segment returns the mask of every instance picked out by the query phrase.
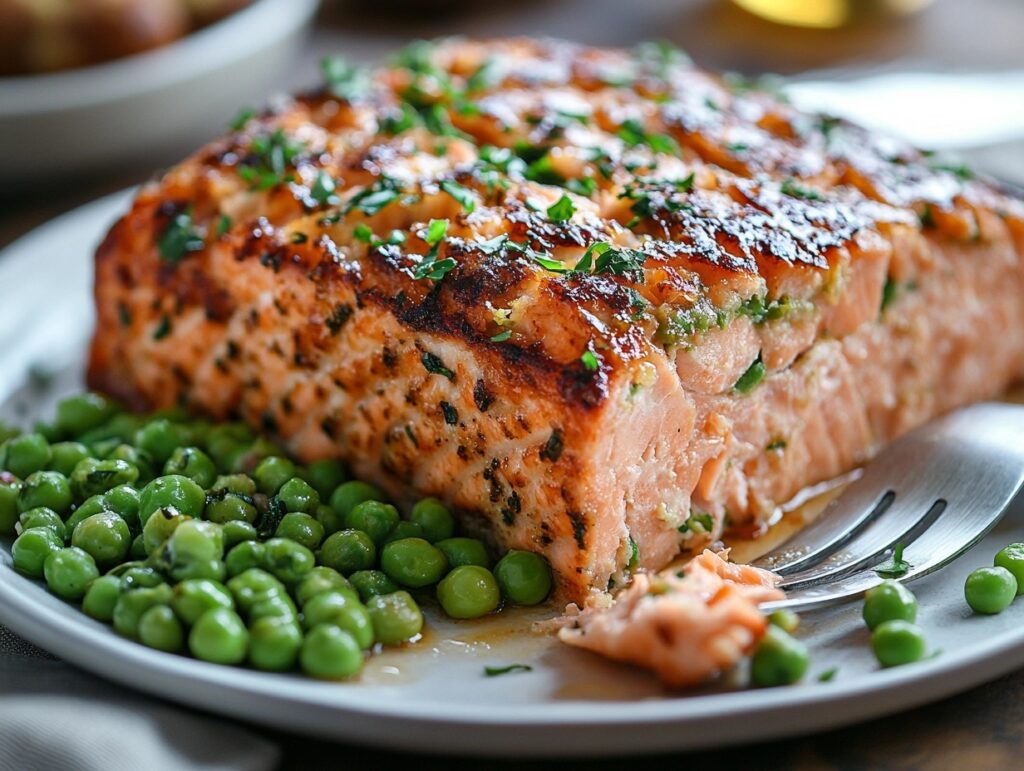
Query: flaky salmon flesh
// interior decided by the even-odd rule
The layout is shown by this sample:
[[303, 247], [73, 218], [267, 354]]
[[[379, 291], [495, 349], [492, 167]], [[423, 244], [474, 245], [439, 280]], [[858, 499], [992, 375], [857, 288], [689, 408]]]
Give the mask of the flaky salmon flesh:
[[376, 70], [327, 62], [324, 88], [239, 118], [227, 133], [143, 188], [95, 254], [97, 323], [88, 375], [90, 384], [142, 409], [180, 405], [215, 418], [238, 417], [274, 436], [303, 461], [338, 456], [401, 503], [436, 495], [498, 547], [540, 551], [555, 569], [563, 598], [580, 603], [734, 531], [756, 532], [779, 505], [808, 485], [837, 476], [869, 458], [882, 443], [944, 411], [1001, 393], [1024, 366], [1024, 205], [968, 171], [843, 121], [797, 111], [759, 84], [701, 72], [678, 51], [651, 44], [626, 53], [546, 40], [420, 42]]

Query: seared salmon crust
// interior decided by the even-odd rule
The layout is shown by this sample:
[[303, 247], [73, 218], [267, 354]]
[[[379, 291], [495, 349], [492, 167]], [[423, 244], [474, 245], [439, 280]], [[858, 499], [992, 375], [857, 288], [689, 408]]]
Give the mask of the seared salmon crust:
[[564, 597], [579, 601], [718, 538], [725, 528], [756, 529], [801, 488], [848, 471], [890, 438], [956, 405], [997, 395], [1020, 374], [1024, 357], [1024, 205], [959, 167], [945, 167], [923, 152], [829, 117], [801, 113], [755, 84], [699, 72], [677, 51], [654, 45], [623, 53], [546, 40], [417, 43], [383, 68], [367, 70], [329, 61], [325, 88], [237, 120], [231, 131], [144, 188], [98, 249], [96, 263], [97, 326], [88, 374], [90, 384], [142, 409], [179, 405], [217, 418], [236, 416], [277, 436], [301, 460], [338, 456], [401, 502], [437, 495], [499, 546], [542, 551], [554, 566]]

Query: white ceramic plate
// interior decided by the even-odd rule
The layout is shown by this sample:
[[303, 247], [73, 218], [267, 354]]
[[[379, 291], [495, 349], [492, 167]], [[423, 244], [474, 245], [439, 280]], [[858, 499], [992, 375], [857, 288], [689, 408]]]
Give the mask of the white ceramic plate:
[[171, 44], [144, 53], [93, 66], [58, 73], [0, 78], [0, 183], [37, 182], [144, 158], [148, 165], [181, 156], [225, 125], [241, 105], [263, 103], [269, 85], [278, 84], [319, 4], [319, 0], [257, 0], [251, 6]]
[[[909, 708], [992, 679], [1024, 664], [1024, 600], [997, 617], [971, 616], [962, 598], [963, 579], [973, 567], [990, 563], [993, 554], [1009, 541], [1024, 540], [1024, 512], [1019, 505], [988, 538], [954, 565], [913, 585], [921, 604], [921, 622], [937, 655], [916, 664], [881, 672], [874, 663], [857, 605], [805, 615], [801, 636], [812, 646], [812, 669], [804, 684], [786, 688], [744, 691], [723, 684], [691, 694], [668, 694], [646, 673], [607, 663], [528, 630], [541, 611], [505, 613], [496, 622], [459, 624], [430, 615], [430, 633], [416, 648], [373, 657], [359, 682], [336, 684], [217, 666], [150, 650], [121, 638], [11, 570], [8, 543], [0, 545], [0, 622], [38, 645], [87, 670], [130, 687], [213, 712], [334, 739], [385, 744], [391, 748], [496, 755], [567, 755], [645, 752], [715, 746], [821, 730]], [[90, 328], [90, 254], [100, 236], [128, 199], [121, 193], [65, 215], [14, 244], [0, 258], [0, 393], [3, 417], [28, 422], [39, 409], [46, 415], [60, 393], [80, 386], [77, 373]], [[486, 678], [483, 666], [528, 663], [534, 671]], [[817, 675], [837, 666], [832, 682], [817, 682]], [[60, 373], [47, 386], [38, 369]]]

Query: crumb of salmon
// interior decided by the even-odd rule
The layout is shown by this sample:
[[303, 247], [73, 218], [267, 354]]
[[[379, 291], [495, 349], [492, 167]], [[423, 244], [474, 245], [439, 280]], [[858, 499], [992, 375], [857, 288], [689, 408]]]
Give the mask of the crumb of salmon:
[[731, 668], [751, 652], [767, 628], [767, 620], [758, 603], [784, 598], [784, 594], [778, 587], [780, 576], [752, 566], [728, 562], [728, 553], [706, 550], [682, 568], [637, 575], [631, 585], [620, 593], [610, 607], [577, 608], [563, 617], [558, 638], [570, 645], [587, 649], [612, 659], [638, 665], [652, 670], [669, 686], [679, 688], [700, 684]]

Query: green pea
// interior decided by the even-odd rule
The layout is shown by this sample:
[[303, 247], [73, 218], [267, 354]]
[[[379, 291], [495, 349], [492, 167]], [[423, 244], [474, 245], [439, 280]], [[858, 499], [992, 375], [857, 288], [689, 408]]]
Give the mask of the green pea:
[[172, 555], [174, 563], [210, 561], [222, 559], [224, 551], [224, 547], [221, 526], [216, 523], [199, 520], [187, 519], [181, 523], [172, 533], [169, 540]]
[[389, 594], [374, 596], [367, 601], [367, 609], [372, 621], [376, 641], [386, 645], [398, 645], [412, 640], [418, 636], [422, 630], [424, 621], [421, 610], [408, 592], [398, 591]]
[[462, 619], [478, 618], [493, 612], [499, 607], [501, 600], [501, 591], [492, 573], [485, 568], [473, 565], [456, 567], [437, 585], [437, 598], [447, 615], [453, 618]]
[[248, 476], [244, 474], [231, 474], [218, 476], [211, 488], [211, 491], [225, 491], [240, 496], [250, 498], [257, 493], [256, 483]]
[[101, 395], [89, 392], [68, 397], [59, 402], [56, 409], [55, 424], [59, 431], [66, 436], [77, 436], [85, 432], [107, 423], [119, 410], [118, 405]]
[[79, 505], [65, 521], [65, 527], [67, 532], [72, 533], [77, 525], [89, 516], [109, 510], [106, 501], [105, 494], [101, 494], [92, 496]]
[[374, 500], [368, 500], [359, 503], [353, 507], [345, 518], [345, 528], [366, 532], [378, 547], [382, 545], [390, 532], [399, 522], [400, 517], [398, 511], [394, 506]]
[[76, 602], [82, 598], [89, 583], [99, 575], [94, 559], [88, 553], [77, 547], [58, 548], [49, 554], [44, 560], [44, 574], [47, 585], [52, 592], [63, 599]]
[[891, 580], [886, 580], [866, 592], [862, 612], [863, 619], [868, 628], [873, 630], [886, 621], [897, 619], [912, 622], [916, 620], [918, 607], [916, 599], [912, 592], [899, 582]]
[[19, 516], [19, 533], [35, 527], [46, 527], [53, 531], [63, 546], [66, 537], [66, 527], [59, 515], [51, 509], [44, 507], [40, 507], [26, 511]]
[[165, 583], [154, 587], [133, 589], [126, 592], [123, 588], [115, 604], [112, 619], [113, 628], [121, 635], [134, 639], [138, 637], [140, 619], [145, 612], [155, 606], [167, 605], [171, 598], [172, 590]]
[[1010, 605], [1017, 593], [1018, 588], [1016, 579], [1010, 571], [1002, 567], [985, 567], [973, 571], [966, 579], [964, 592], [967, 603], [976, 613], [989, 614], [996, 614], [1001, 612]]
[[116, 575], [120, 577], [122, 591], [129, 591], [140, 588], [153, 588], [167, 583], [162, 574], [154, 568], [149, 566], [142, 562], [135, 563], [125, 563], [109, 572], [108, 575]]
[[258, 536], [255, 526], [246, 521], [238, 520], [231, 520], [222, 524], [222, 531], [225, 547], [229, 549], [240, 543], [247, 541], [256, 541]]
[[315, 519], [308, 514], [300, 513], [288, 513], [280, 522], [275, 532], [277, 537], [290, 539], [309, 549], [317, 549], [324, 537], [324, 527]]
[[550, 567], [544, 558], [532, 552], [511, 550], [496, 564], [494, 573], [504, 596], [512, 603], [525, 606], [538, 604], [546, 599], [552, 589], [552, 579]]
[[207, 611], [218, 608], [234, 609], [234, 600], [232, 594], [222, 583], [205, 579], [189, 579], [180, 582], [174, 588], [170, 606], [181, 621], [188, 626], [193, 625], [199, 617]]
[[89, 517], [78, 524], [72, 533], [71, 544], [90, 554], [98, 565], [111, 566], [124, 560], [129, 551], [132, 539], [127, 524], [117, 515], [112, 512], [100, 512]]
[[44, 574], [44, 564], [49, 556], [63, 547], [64, 543], [50, 527], [35, 527], [23, 531], [11, 545], [11, 555], [14, 568], [21, 573], [33, 578], [42, 578]]
[[146, 521], [142, 533], [147, 556], [153, 554], [170, 538], [173, 533], [183, 522], [188, 521], [189, 517], [179, 514], [172, 507], [158, 510], [150, 515]]
[[250, 625], [257, 620], [264, 617], [285, 617], [297, 622], [298, 618], [298, 612], [291, 598], [285, 592], [270, 592], [253, 603], [248, 612], [248, 618]]
[[9, 439], [4, 444], [6, 470], [18, 477], [24, 479], [34, 472], [45, 469], [51, 461], [51, 453], [50, 446], [46, 439], [39, 433], [29, 433]]
[[114, 452], [121, 442], [116, 438], [109, 439], [95, 442], [91, 445], [92, 454], [95, 459], [106, 459], [108, 455]]
[[809, 655], [806, 645], [792, 637], [780, 627], [770, 624], [755, 651], [751, 660], [751, 680], [757, 687], [772, 687], [792, 684], [801, 679], [807, 671], [809, 664]]
[[51, 444], [51, 452], [50, 469], [62, 474], [66, 477], [70, 475], [79, 461], [92, 457], [89, 449], [81, 442], [68, 441]]
[[319, 493], [303, 479], [296, 477], [285, 482], [277, 492], [277, 498], [285, 507], [287, 511], [311, 514], [315, 512], [320, 503]]
[[114, 609], [122, 590], [121, 578], [110, 575], [106, 575], [95, 579], [90, 583], [83, 598], [82, 605], [83, 612], [91, 618], [108, 623], [112, 622]]
[[353, 589], [352, 584], [337, 571], [329, 567], [317, 566], [304, 575], [295, 590], [295, 596], [299, 604], [304, 606], [312, 597], [326, 592], [335, 591], [351, 593]]
[[145, 540], [143, 534], [139, 533], [133, 540], [129, 552], [129, 557], [133, 560], [144, 560], [147, 556], [145, 545]]
[[340, 592], [326, 592], [312, 597], [303, 607], [303, 623], [307, 630], [324, 623], [334, 624], [349, 632], [361, 648], [366, 649], [372, 646], [374, 638], [372, 623], [366, 608], [357, 600], [353, 599], [351, 595]]
[[145, 526], [147, 519], [158, 509], [174, 508], [178, 513], [198, 519], [203, 513], [206, 501], [206, 495], [202, 488], [192, 480], [180, 475], [165, 475], [151, 481], [141, 490], [139, 514], [141, 524]]
[[485, 568], [490, 568], [491, 562], [484, 545], [480, 540], [463, 537], [455, 537], [438, 541], [434, 545], [443, 552], [452, 568], [467, 565], [474, 565]]
[[305, 637], [300, 652], [300, 663], [303, 671], [308, 675], [322, 679], [342, 679], [358, 673], [362, 667], [363, 656], [358, 644], [351, 634], [332, 624], [323, 624], [312, 629]]
[[134, 483], [141, 485], [152, 479], [155, 475], [153, 461], [150, 455], [146, 452], [129, 444], [121, 443], [102, 456], [107, 460], [123, 460], [138, 469], [138, 476]]
[[322, 504], [316, 508], [314, 516], [324, 529], [325, 535], [329, 535], [345, 528], [343, 519], [331, 506]]
[[361, 600], [365, 602], [372, 597], [396, 592], [400, 587], [383, 572], [378, 570], [362, 570], [354, 573], [349, 577], [349, 582], [357, 591]]
[[344, 463], [336, 459], [326, 459], [313, 462], [306, 467], [303, 472], [303, 477], [317, 492], [322, 500], [328, 500], [335, 489], [347, 480], [349, 475]]
[[437, 582], [443, 577], [448, 567], [447, 560], [443, 553], [424, 539], [416, 538], [407, 538], [385, 544], [381, 554], [381, 569], [392, 579], [402, 585], [414, 588], [424, 587]]
[[994, 561], [994, 566], [1003, 568], [1009, 571], [1014, 577], [1017, 583], [1017, 595], [1024, 594], [1024, 543], [1014, 543], [1009, 545], [996, 554]]
[[[43, 436], [51, 445], [62, 438], [60, 433], [56, 426], [42, 421], [36, 421], [33, 425], [32, 431]], [[13, 435], [15, 436], [19, 435], [20, 431]], [[5, 437], [5, 439], [10, 437]]]
[[[258, 437], [246, 446], [244, 445], [236, 449], [233, 460], [229, 468], [234, 472], [246, 472], [253, 471], [263, 460], [273, 457], [285, 460], [285, 454], [281, 447], [273, 442], [263, 437]], [[296, 468], [292, 463], [293, 473], [288, 476], [293, 476]]]
[[797, 613], [789, 609], [784, 608], [772, 612], [768, 618], [769, 623], [780, 628], [787, 633], [792, 634], [799, 628], [800, 622], [800, 618]]
[[267, 616], [263, 616], [252, 622], [250, 628], [250, 640], [248, 656], [249, 662], [254, 668], [265, 671], [281, 672], [290, 670], [296, 664], [303, 641], [302, 631], [294, 618]]
[[254, 470], [252, 475], [260, 491], [268, 496], [276, 494], [283, 485], [297, 474], [297, 468], [293, 462], [284, 457], [272, 456], [262, 459]]
[[204, 515], [206, 519], [214, 522], [225, 523], [233, 521], [240, 521], [248, 523], [254, 523], [259, 515], [251, 497], [233, 493], [223, 489], [211, 493], [207, 498]]
[[265, 596], [269, 592], [286, 593], [285, 587], [275, 576], [264, 570], [257, 568], [252, 568], [230, 579], [226, 585], [240, 610], [247, 613], [254, 603]]
[[179, 475], [189, 478], [202, 488], [209, 488], [214, 484], [217, 478], [217, 470], [215, 464], [209, 456], [197, 447], [178, 447], [172, 453], [164, 465], [163, 470], [164, 475]]
[[239, 664], [245, 659], [248, 647], [249, 636], [245, 626], [238, 614], [231, 610], [223, 608], [217, 608], [208, 611], [198, 618], [191, 628], [188, 638], [188, 648], [196, 658], [206, 661], [221, 664]]
[[176, 448], [191, 444], [191, 433], [187, 427], [164, 418], [157, 418], [146, 423], [137, 430], [134, 437], [134, 445], [148, 453], [153, 459], [155, 463], [162, 465], [170, 458]]
[[428, 497], [420, 500], [413, 507], [410, 513], [410, 521], [420, 524], [424, 531], [424, 538], [432, 543], [453, 537], [455, 525], [454, 519], [443, 503], [437, 499]]
[[134, 534], [141, 530], [141, 523], [139, 518], [140, 492], [130, 485], [120, 485], [106, 492], [102, 497], [103, 503], [106, 509], [115, 513], [123, 519]]
[[29, 475], [24, 481], [18, 496], [18, 508], [22, 512], [41, 507], [49, 508], [61, 514], [70, 511], [73, 502], [71, 489], [67, 478], [58, 472], [52, 471], [38, 471]]
[[250, 569], [259, 568], [263, 565], [265, 549], [263, 543], [253, 540], [240, 543], [233, 547], [228, 553], [225, 560], [226, 569], [229, 576], [237, 576]]
[[0, 471], [0, 535], [6, 536], [14, 535], [19, 518], [18, 499], [22, 483], [11, 475]]
[[138, 469], [127, 462], [122, 460], [98, 460], [91, 458], [86, 458], [78, 463], [72, 473], [70, 479], [71, 490], [76, 500], [82, 501], [92, 496], [102, 494], [119, 485], [132, 485], [138, 477]]
[[365, 482], [353, 480], [340, 485], [335, 489], [330, 498], [330, 506], [344, 521], [353, 508], [358, 504], [368, 500], [386, 501], [385, 495], [377, 488]]
[[925, 655], [926, 643], [922, 630], [915, 625], [905, 620], [895, 619], [881, 623], [872, 633], [871, 646], [876, 658], [883, 667], [891, 667], [910, 663], [920, 660]]
[[206, 440], [206, 450], [220, 470], [233, 470], [236, 461], [245, 450], [245, 446], [251, 442], [253, 438], [252, 432], [247, 425], [236, 423], [225, 423], [208, 429]]
[[165, 605], [160, 605], [149, 608], [141, 616], [138, 623], [138, 638], [140, 642], [148, 647], [167, 652], [177, 652], [182, 648], [183, 640], [183, 632], [181, 624], [171, 609]]
[[312, 551], [301, 544], [285, 538], [271, 538], [265, 542], [263, 567], [280, 580], [289, 584], [293, 583], [299, 580], [315, 566], [316, 560]]
[[376, 558], [376, 549], [372, 540], [365, 532], [353, 530], [342, 530], [332, 534], [325, 539], [318, 553], [319, 564], [332, 568], [345, 575], [361, 570], [373, 568]]
[[132, 441], [137, 428], [142, 424], [139, 416], [128, 413], [119, 413], [101, 425], [95, 427], [78, 435], [77, 440], [91, 448], [103, 442], [114, 440], [114, 445]]
[[421, 525], [407, 520], [400, 520], [394, 527], [384, 540], [385, 544], [394, 541], [401, 540], [407, 538], [424, 538], [424, 533]]

